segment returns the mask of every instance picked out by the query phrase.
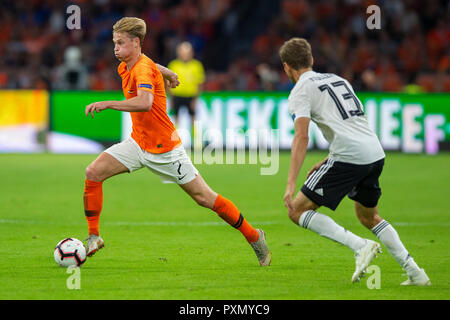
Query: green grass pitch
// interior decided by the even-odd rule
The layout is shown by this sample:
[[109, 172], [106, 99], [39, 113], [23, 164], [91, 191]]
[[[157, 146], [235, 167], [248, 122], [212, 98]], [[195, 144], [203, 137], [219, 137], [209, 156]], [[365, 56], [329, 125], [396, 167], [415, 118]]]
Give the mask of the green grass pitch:
[[[366, 279], [353, 285], [350, 281], [354, 268], [354, 259], [351, 250], [294, 225], [288, 218], [282, 201], [290, 158], [289, 153], [281, 153], [278, 175], [262, 176], [258, 165], [197, 165], [198, 169], [212, 188], [232, 200], [250, 223], [265, 230], [272, 255], [272, 266], [260, 268], [252, 250], [240, 233], [222, 222], [214, 212], [198, 207], [177, 185], [161, 183], [159, 178], [146, 169], [114, 177], [104, 183], [104, 204], [100, 226], [106, 246], [81, 267], [81, 290], [70, 290], [65, 286], [68, 275], [65, 269], [58, 267], [53, 260], [53, 249], [58, 241], [69, 236], [84, 240], [87, 231], [82, 202], [85, 167], [97, 156], [93, 155], [27, 155], [5, 154], [0, 156], [0, 299], [276, 299], [450, 299], [450, 212], [448, 203], [450, 195], [450, 153], [433, 156], [388, 153], [381, 181], [383, 194], [379, 204], [381, 216], [393, 224], [410, 253], [427, 272], [433, 285], [429, 287], [403, 287], [398, 284], [406, 279], [403, 271], [382, 245], [383, 253], [373, 261], [380, 268], [381, 289], [368, 289]], [[352, 201], [346, 198], [335, 212], [322, 208], [321, 212], [328, 214], [344, 227], [361, 236], [375, 240], [375, 236], [356, 221]], [[298, 181], [299, 188], [309, 168], [324, 157], [325, 153], [309, 152]]]

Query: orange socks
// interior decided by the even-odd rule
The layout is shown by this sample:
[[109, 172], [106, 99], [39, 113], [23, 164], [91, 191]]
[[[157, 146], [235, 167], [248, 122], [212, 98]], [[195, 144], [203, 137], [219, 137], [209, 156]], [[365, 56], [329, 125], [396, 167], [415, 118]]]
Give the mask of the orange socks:
[[86, 179], [85, 181], [84, 200], [84, 205], [85, 215], [88, 223], [89, 235], [93, 234], [99, 236], [99, 218], [102, 207], [103, 199], [102, 182], [91, 181]]
[[235, 205], [229, 200], [225, 198], [220, 195], [218, 195], [215, 202], [213, 210], [225, 221], [230, 225], [239, 230], [244, 236], [248, 242], [254, 242], [258, 240], [259, 236], [258, 231], [251, 226], [244, 218]]
[[[248, 242], [256, 242], [259, 237], [259, 232], [247, 222], [234, 204], [229, 200], [219, 195], [218, 195], [215, 202], [213, 210], [225, 221], [230, 225], [239, 230], [244, 236]], [[89, 234], [99, 235], [99, 218], [102, 208], [103, 200], [102, 183], [85, 179], [84, 202], [84, 208], [89, 230]]]

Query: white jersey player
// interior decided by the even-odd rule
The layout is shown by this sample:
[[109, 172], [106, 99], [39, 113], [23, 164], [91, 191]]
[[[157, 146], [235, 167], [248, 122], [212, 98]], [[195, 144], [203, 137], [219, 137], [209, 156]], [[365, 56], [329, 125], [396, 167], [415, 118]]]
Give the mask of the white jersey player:
[[[406, 272], [409, 278], [401, 285], [431, 285], [430, 281], [424, 270], [419, 267], [404, 246], [394, 228], [379, 216], [377, 204], [382, 192], [378, 180], [383, 168], [385, 154], [375, 133], [371, 130], [364, 113], [362, 104], [355, 94], [352, 87], [348, 81], [334, 74], [323, 74], [312, 71], [313, 61], [310, 44], [304, 39], [294, 38], [284, 43], [279, 52], [286, 74], [295, 85], [288, 98], [289, 111], [294, 121], [295, 134], [292, 146], [291, 161], [284, 201], [288, 211], [289, 218], [296, 224], [349, 247], [355, 252], [356, 266], [351, 282], [359, 281], [366, 269], [382, 248], [377, 242], [359, 237], [336, 223], [333, 219], [316, 211], [321, 205], [335, 210], [341, 201], [346, 195], [354, 201], [356, 214], [361, 223], [375, 234]], [[308, 131], [310, 121], [315, 122], [330, 145], [329, 156], [311, 169], [303, 186], [294, 199], [297, 178], [305, 157], [309, 140]]]

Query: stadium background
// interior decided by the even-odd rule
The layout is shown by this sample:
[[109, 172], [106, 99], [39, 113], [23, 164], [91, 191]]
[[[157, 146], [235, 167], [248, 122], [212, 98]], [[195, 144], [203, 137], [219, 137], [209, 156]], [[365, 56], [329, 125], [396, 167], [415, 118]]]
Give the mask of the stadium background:
[[[315, 71], [339, 73], [351, 82], [364, 104], [372, 126], [387, 150], [435, 153], [449, 148], [450, 127], [449, 123], [450, 55], [449, 4], [445, 1], [359, 1], [355, 0], [327, 1], [261, 0], [256, 7], [253, 1], [216, 0], [148, 1], [101, 0], [91, 1], [61, 1], [45, 0], [13, 1], [5, 0], [0, 3], [0, 96], [3, 102], [0, 108], [0, 149], [4, 152], [67, 152], [96, 153], [129, 135], [129, 115], [109, 112], [99, 115], [96, 124], [81, 115], [85, 105], [96, 100], [122, 99], [120, 79], [116, 71], [117, 61], [112, 53], [111, 26], [123, 16], [137, 16], [145, 20], [148, 26], [148, 34], [144, 42], [143, 52], [165, 66], [176, 56], [176, 46], [183, 41], [189, 41], [193, 46], [196, 58], [203, 63], [207, 78], [202, 87], [203, 93], [197, 103], [197, 118], [205, 130], [218, 128], [224, 137], [217, 146], [231, 148], [249, 147], [247, 130], [279, 130], [275, 138], [282, 149], [289, 149], [294, 129], [286, 111], [286, 98], [292, 85], [284, 73], [278, 55], [278, 49], [285, 40], [295, 36], [306, 37], [311, 43], [315, 60]], [[367, 7], [375, 3], [381, 7], [381, 30], [366, 28]], [[81, 15], [80, 29], [69, 29], [66, 24], [72, 12], [66, 12], [67, 7], [74, 4], [79, 6]], [[190, 124], [186, 114], [181, 114], [179, 126], [186, 148], [192, 144], [188, 129]], [[327, 145], [313, 125], [310, 147], [326, 149]], [[238, 138], [226, 140], [226, 129]]]

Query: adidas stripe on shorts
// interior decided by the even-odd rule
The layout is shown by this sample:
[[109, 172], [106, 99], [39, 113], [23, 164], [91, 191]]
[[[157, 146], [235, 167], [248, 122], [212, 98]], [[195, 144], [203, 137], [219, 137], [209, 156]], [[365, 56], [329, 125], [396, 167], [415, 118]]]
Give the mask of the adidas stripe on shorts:
[[365, 165], [359, 165], [336, 161], [330, 157], [326, 162], [307, 179], [300, 190], [311, 200], [318, 205], [327, 207], [333, 210], [335, 210], [339, 204], [346, 195], [351, 199], [356, 201], [367, 207], [375, 207], [381, 195], [381, 190], [379, 184], [379, 177], [382, 171], [384, 163], [384, 158], [373, 163]]

